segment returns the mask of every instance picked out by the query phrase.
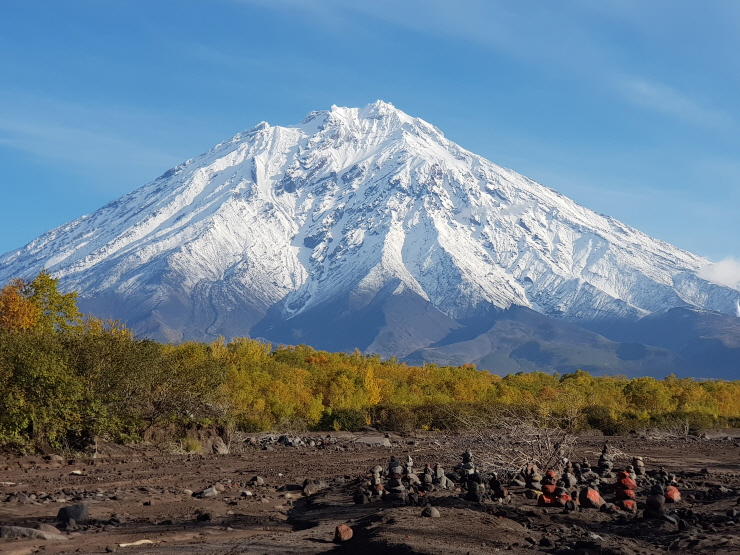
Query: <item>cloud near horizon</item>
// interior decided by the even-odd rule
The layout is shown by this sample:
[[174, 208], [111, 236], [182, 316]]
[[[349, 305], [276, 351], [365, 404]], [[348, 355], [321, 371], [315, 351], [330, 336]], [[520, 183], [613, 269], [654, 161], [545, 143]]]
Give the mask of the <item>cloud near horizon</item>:
[[730, 257], [715, 263], [710, 264], [700, 269], [696, 274], [701, 278], [716, 284], [722, 285], [737, 289], [740, 289], [740, 261]]

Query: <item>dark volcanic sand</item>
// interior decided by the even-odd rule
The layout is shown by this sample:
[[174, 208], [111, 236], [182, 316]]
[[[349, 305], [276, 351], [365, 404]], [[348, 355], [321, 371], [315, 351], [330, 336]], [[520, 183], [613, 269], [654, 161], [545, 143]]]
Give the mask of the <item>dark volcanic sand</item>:
[[[53, 524], [60, 507], [82, 502], [88, 504], [91, 518], [99, 522], [61, 532], [68, 540], [0, 540], [0, 553], [23, 554], [104, 553], [107, 547], [121, 553], [224, 555], [249, 554], [385, 553], [474, 554], [479, 553], [650, 554], [668, 551], [684, 553], [740, 554], [740, 517], [727, 516], [727, 512], [736, 508], [740, 491], [740, 431], [715, 432], [710, 439], [664, 440], [618, 437], [609, 438], [609, 444], [629, 457], [644, 456], [648, 470], [662, 466], [680, 476], [683, 502], [668, 506], [684, 515], [690, 510], [700, 517], [698, 524], [681, 530], [675, 525], [626, 514], [610, 515], [591, 509], [565, 514], [561, 508], [544, 509], [522, 495], [523, 489], [512, 488], [513, 503], [505, 505], [489, 501], [479, 504], [461, 500], [459, 491], [436, 491], [429, 494], [430, 503], [438, 508], [442, 518], [421, 518], [422, 507], [412, 506], [395, 507], [380, 501], [356, 506], [351, 499], [359, 481], [377, 464], [386, 467], [390, 456], [413, 456], [416, 469], [437, 461], [450, 471], [468, 446], [476, 454], [476, 445], [464, 436], [427, 433], [393, 438], [393, 447], [374, 447], [353, 443], [354, 434], [339, 433], [339, 444], [322, 449], [275, 446], [271, 451], [245, 447], [242, 453], [227, 455], [165, 455], [155, 449], [106, 447], [100, 457], [53, 462], [38, 456], [0, 459], [0, 525], [33, 527], [39, 523]], [[586, 455], [594, 465], [605, 438], [590, 436], [581, 438], [574, 461]], [[300, 489], [277, 491], [282, 486], [302, 483], [305, 478], [326, 480], [330, 486], [314, 496], [304, 496]], [[183, 492], [186, 488], [195, 492], [218, 483], [225, 487], [216, 498], [198, 499]], [[339, 545], [331, 542], [338, 524], [350, 525], [355, 537]], [[20, 502], [14, 494], [20, 492], [30, 495], [51, 494], [55, 500]], [[265, 486], [252, 486], [248, 482], [256, 474], [265, 478]], [[129, 547], [119, 545], [145, 539], [155, 543]], [[630, 463], [624, 456], [616, 460], [616, 469]], [[642, 508], [646, 493], [638, 490], [638, 503]], [[197, 520], [197, 514], [210, 513], [211, 520]], [[253, 497], [240, 497], [243, 490], [253, 491]], [[550, 546], [539, 545], [545, 536], [550, 540]], [[85, 473], [81, 476], [69, 474], [76, 469]], [[104, 524], [114, 516], [119, 522]]]

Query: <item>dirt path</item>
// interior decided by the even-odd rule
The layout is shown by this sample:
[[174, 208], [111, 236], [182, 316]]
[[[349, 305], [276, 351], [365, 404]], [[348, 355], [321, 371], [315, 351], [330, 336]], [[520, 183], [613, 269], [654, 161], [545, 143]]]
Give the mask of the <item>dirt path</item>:
[[[679, 526], [625, 513], [608, 514], [593, 510], [543, 509], [524, 495], [524, 488], [512, 488], [511, 504], [464, 502], [459, 491], [435, 491], [428, 494], [428, 502], [439, 510], [442, 518], [422, 518], [420, 506], [397, 506], [379, 501], [356, 506], [351, 499], [373, 465], [387, 466], [390, 456], [413, 456], [416, 469], [435, 461], [452, 470], [466, 448], [477, 450], [466, 437], [422, 434], [417, 437], [393, 437], [392, 447], [360, 445], [350, 434], [340, 434], [334, 443], [319, 448], [275, 446], [266, 451], [256, 447], [231, 455], [164, 455], [153, 449], [113, 449], [114, 453], [96, 458], [55, 461], [36, 456], [0, 459], [0, 526], [34, 527], [41, 523], [55, 525], [59, 508], [83, 502], [89, 509], [91, 522], [61, 532], [64, 540], [0, 539], [0, 552], [17, 555], [120, 552], [135, 554], [234, 555], [244, 553], [311, 555], [321, 553], [461, 554], [474, 553], [576, 553], [650, 554], [662, 552], [730, 554], [740, 552], [740, 432], [730, 431], [709, 439], [663, 441], [621, 437], [608, 439], [614, 452], [644, 456], [649, 468], [663, 467], [679, 476], [684, 501], [671, 507], [684, 522]], [[596, 462], [605, 438], [588, 437], [581, 439], [576, 455]], [[332, 542], [336, 525], [348, 524], [354, 531], [353, 539], [339, 544]], [[305, 479], [324, 481], [326, 487], [307, 497], [301, 489]], [[215, 497], [199, 498], [191, 494], [215, 485]], [[264, 486], [250, 483], [254, 475], [264, 478]], [[638, 490], [638, 504], [642, 507], [646, 493]], [[628, 465], [627, 457], [617, 459], [616, 467]], [[142, 540], [153, 542], [127, 547], [119, 547]]]

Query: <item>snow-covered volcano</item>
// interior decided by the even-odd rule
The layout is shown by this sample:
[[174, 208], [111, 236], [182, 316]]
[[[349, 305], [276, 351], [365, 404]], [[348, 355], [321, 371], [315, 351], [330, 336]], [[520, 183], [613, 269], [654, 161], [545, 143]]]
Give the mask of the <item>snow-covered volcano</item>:
[[[709, 261], [648, 236], [612, 218], [595, 213], [552, 190], [459, 147], [431, 125], [380, 101], [360, 109], [335, 107], [308, 115], [298, 126], [274, 128], [264, 122], [169, 171], [156, 180], [90, 214], [48, 232], [26, 246], [0, 257], [0, 281], [34, 275], [44, 266], [61, 279], [64, 289], [78, 291], [84, 308], [125, 319], [141, 333], [160, 339], [177, 340], [256, 334], [269, 338], [273, 329], [299, 342], [309, 328], [311, 338], [322, 330], [328, 338], [348, 333], [347, 325], [362, 328], [353, 345], [334, 345], [403, 356], [442, 339], [463, 320], [516, 305], [575, 323], [615, 317], [633, 319], [675, 307], [706, 309], [734, 316], [740, 292], [702, 280], [696, 272]], [[421, 320], [435, 330], [418, 332]], [[330, 329], [341, 320], [343, 330]], [[408, 308], [393, 311], [394, 303]]]

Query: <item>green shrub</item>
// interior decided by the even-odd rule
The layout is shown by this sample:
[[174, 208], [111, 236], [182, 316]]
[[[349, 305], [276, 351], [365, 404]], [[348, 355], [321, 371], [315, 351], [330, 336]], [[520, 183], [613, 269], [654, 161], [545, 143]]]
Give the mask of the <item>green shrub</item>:
[[326, 410], [323, 414], [316, 428], [323, 431], [331, 430], [338, 431], [358, 431], [363, 427], [368, 425], [369, 419], [368, 409], [336, 409], [334, 410]]

